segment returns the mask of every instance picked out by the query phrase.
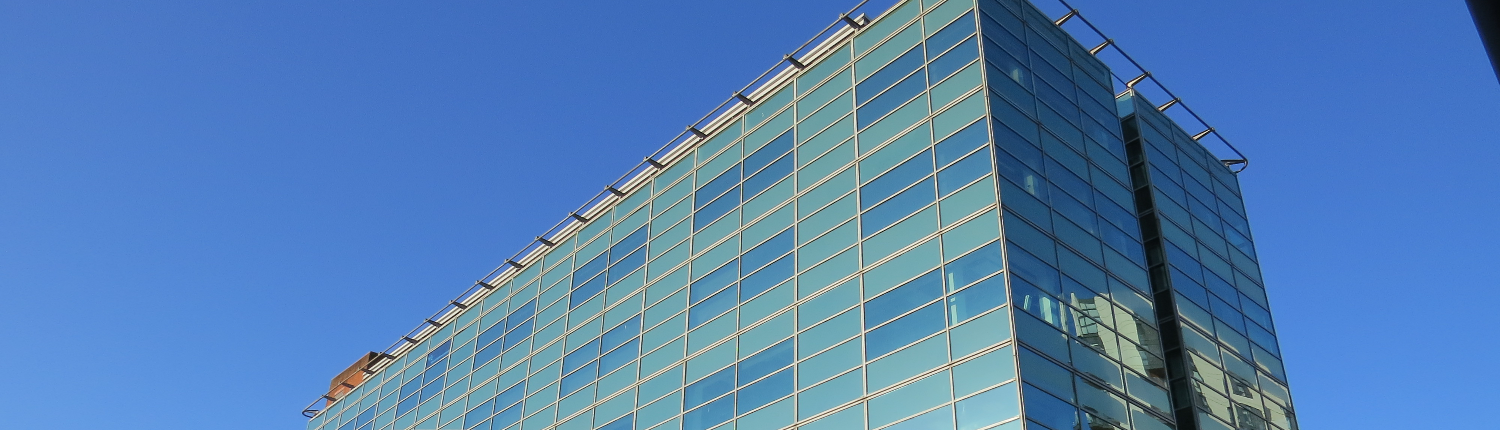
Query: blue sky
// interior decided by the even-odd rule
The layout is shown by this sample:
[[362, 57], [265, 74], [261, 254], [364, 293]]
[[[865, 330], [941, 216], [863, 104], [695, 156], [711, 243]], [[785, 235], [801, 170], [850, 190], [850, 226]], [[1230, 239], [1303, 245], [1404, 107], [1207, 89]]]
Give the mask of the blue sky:
[[[7, 428], [257, 429], [302, 427], [298, 411], [363, 351], [383, 348], [848, 8], [853, 1], [657, 2], [287, 2], [0, 2], [0, 323], [9, 329], [1, 357], [0, 422]], [[1079, 8], [1255, 160], [1241, 177], [1302, 424], [1307, 428], [1454, 428], [1474, 426], [1499, 399], [1489, 316], [1500, 298], [1492, 268], [1499, 251], [1500, 182], [1492, 172], [1500, 149], [1500, 90], [1462, 2], [1077, 0]]]

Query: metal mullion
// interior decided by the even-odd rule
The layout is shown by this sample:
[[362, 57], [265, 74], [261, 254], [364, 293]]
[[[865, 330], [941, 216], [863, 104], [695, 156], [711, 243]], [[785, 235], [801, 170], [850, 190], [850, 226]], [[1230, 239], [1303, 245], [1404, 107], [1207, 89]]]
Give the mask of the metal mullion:
[[[768, 168], [776, 163], [780, 161], [789, 154], [794, 156], [795, 150], [795, 145], [783, 153], [774, 160], [752, 173], [747, 173], [742, 170], [742, 177], [741, 184], [742, 184], [756, 174], [763, 172]], [[795, 159], [794, 162], [794, 168], [792, 173], [795, 173]], [[752, 197], [746, 197], [745, 200], [748, 200]], [[749, 154], [745, 157], [748, 158]]]
[[[740, 139], [753, 133], [761, 131], [761, 129], [767, 127], [769, 122], [777, 116], [786, 112], [794, 108], [796, 99], [795, 94], [793, 94], [787, 105], [780, 108], [769, 115], [760, 123], [751, 128], [745, 130]], [[793, 112], [793, 122], [794, 124], [798, 121]]]
[[[851, 86], [818, 106], [807, 109], [811, 111], [807, 116], [798, 118], [794, 121], [798, 126], [805, 120], [819, 113], [824, 109], [843, 98], [846, 94], [850, 95], [851, 102], [853, 98], [854, 84], [851, 84]], [[837, 119], [828, 125], [837, 124]], [[829, 83], [834, 77], [838, 77], [837, 74], [830, 78]], [[815, 132], [811, 134], [815, 137], [818, 133]], [[827, 129], [827, 125], [823, 129], [817, 130], [820, 131]], [[801, 98], [793, 103], [801, 102]], [[806, 140], [798, 139], [801, 142]], [[839, 119], [843, 119], [842, 115]], [[799, 111], [798, 116], [801, 115]], [[851, 113], [854, 111], [851, 109]]]
[[[943, 78], [939, 81], [931, 83], [929, 90], [930, 91], [931, 87], [935, 87], [951, 80], [960, 72], [976, 63], [981, 62], [983, 56], [982, 55], [961, 66], [956, 68], [954, 72], [948, 76]], [[965, 43], [961, 42], [953, 48], [946, 52], [950, 52], [960, 47]], [[983, 83], [981, 79], [981, 87]], [[968, 41], [969, 39], [964, 40]]]
[[[883, 430], [890, 429], [905, 423], [909, 420], [933, 411], [953, 406], [956, 402], [952, 400], [948, 400], [939, 405], [925, 409], [911, 415], [902, 417], [893, 421], [889, 424], [878, 428], [878, 430]], [[950, 418], [950, 423], [952, 422], [952, 418]], [[931, 374], [923, 374], [931, 376]]]
[[[828, 382], [846, 375], [855, 371], [864, 371], [864, 365], [863, 361], [861, 363], [852, 367], [833, 376], [828, 377], [818, 382], [817, 384], [804, 389], [793, 390], [795, 393], [800, 394], [818, 387]], [[867, 398], [873, 396], [865, 395], [849, 403], [843, 403], [830, 409], [830, 411], [841, 410], [841, 406], [853, 403], [861, 403]], [[855, 338], [851, 337], [843, 342], [838, 343], [841, 345], [849, 340]], [[816, 420], [816, 418], [810, 418], [808, 421]], [[863, 379], [860, 384], [864, 386]], [[819, 414], [818, 417], [824, 416], [823, 414]], [[827, 349], [819, 352], [826, 352]]]
[[[911, 213], [904, 216], [890, 225], [868, 235], [862, 235], [860, 241], [862, 243], [875, 236], [890, 230], [902, 222], [913, 218], [922, 212], [929, 208], [936, 208], [937, 201], [935, 199], [934, 202], [928, 204]], [[919, 240], [912, 244], [917, 244], [924, 241]], [[901, 248], [904, 249], [910, 248], [909, 246]], [[925, 238], [932, 234], [922, 236]]]
[[[668, 341], [664, 344], [648, 350], [643, 347], [642, 349], [641, 356], [643, 357], [662, 350], [673, 342], [680, 338], [684, 339], [688, 330], [684, 329], [684, 332]], [[669, 317], [663, 322], [649, 328], [644, 328], [642, 331], [642, 336], [646, 332], [663, 326], [668, 323], [678, 315], [683, 315], [684, 319], [684, 328], [687, 309], [685, 309], [670, 317]], [[686, 347], [684, 343], [684, 351]], [[665, 371], [669, 369], [661, 369]]]
[[[925, 180], [929, 178], [935, 178], [936, 172], [934, 171], [918, 179], [914, 182], [905, 186], [897, 191], [875, 203], [860, 210], [860, 215], [862, 215], [889, 201], [904, 192], [912, 189], [916, 186], [920, 184]], [[936, 192], [935, 181], [934, 184], [934, 203], [936, 200]], [[906, 219], [904, 217], [900, 219]]]
[[[928, 105], [929, 114], [919, 121], [896, 133], [888, 140], [880, 143], [882, 146], [903, 136], [908, 132], [928, 123], [931, 116], [930, 100]], [[861, 132], [865, 131], [879, 123], [889, 118], [890, 114], [910, 105], [915, 98], [906, 102], [890, 112], [884, 115], [874, 122], [863, 128], [856, 127], [856, 136]], [[925, 91], [916, 97], [920, 98], [927, 93]], [[872, 153], [877, 149], [871, 149], [870, 151], [866, 151], [866, 153]]]
[[[895, 36], [906, 30], [913, 24], [918, 26], [921, 31], [921, 19], [924, 14], [919, 12], [908, 21], [900, 24], [897, 29], [892, 31], [888, 34], [877, 41], [868, 49], [864, 53], [855, 52], [850, 64], [852, 65], [863, 59], [876, 50], [881, 48]], [[860, 32], [861, 36], [863, 33], [863, 29], [868, 28], [881, 23], [883, 18], [886, 18], [889, 14], [883, 13], [874, 20], [864, 25]]]
[[[321, 415], [322, 412], [328, 408], [316, 409], [318, 410], [311, 409], [311, 404], [308, 409], [304, 411], [305, 414], [309, 412], [313, 413], [312, 414], [312, 418], [315, 418]], [[818, 37], [822, 37], [823, 33], [827, 33], [828, 29], [831, 29], [837, 26], [838, 22], [834, 22], [836, 23], [832, 25], [831, 24], [829, 28], [824, 30], [824, 32], [807, 43], [806, 43], [802, 46], [804, 47], [798, 48], [798, 51], [802, 50], [805, 47], [818, 39]], [[397, 352], [403, 353], [405, 352], [401, 350], [405, 350], [409, 348], [409, 345], [408, 345], [398, 342], [395, 346], [391, 347], [397, 349]], [[446, 317], [454, 316], [458, 313], [460, 313], [463, 311], [461, 310], [457, 312], [446, 312], [438, 318], [441, 320], [446, 319], [452, 319]], [[517, 270], [507, 270], [501, 275], [504, 276], [514, 276], [514, 275], [519, 273], [521, 271]], [[427, 333], [432, 331], [423, 329], [420, 333], [417, 333], [418, 337], [425, 337], [430, 333]], [[472, 298], [483, 299], [484, 293], [485, 292], [481, 290], [480, 292], [476, 294], [474, 294], [474, 297], [470, 297]], [[381, 371], [385, 370], [385, 367], [389, 365], [391, 363], [377, 363], [376, 366], [381, 367]], [[548, 253], [547, 252], [543, 252], [539, 253], [532, 253], [535, 254], [536, 258], [540, 258], [544, 256]], [[595, 207], [595, 210], [590, 210], [592, 211], [590, 212], [599, 210], [599, 208], [608, 203], [608, 201], [606, 201]], [[485, 278], [489, 278], [489, 277], [494, 275], [497, 272], [502, 272], [499, 268], [495, 271], [491, 272], [491, 274], [485, 276]], [[826, 44], [830, 41], [834, 40], [836, 40], [831, 37], [823, 42]], [[569, 225], [570, 224], [565, 221], [564, 223], [559, 224], [559, 226]], [[515, 291], [511, 291], [509, 296], [513, 296], [517, 292]], [[856, 9], [863, 7], [864, 2], [859, 5], [860, 6], [856, 6]], [[779, 63], [778, 66], [772, 69], [772, 71], [773, 71], [780, 68], [780, 67]], [[650, 174], [650, 173], [649, 169], [648, 171], [642, 173], [643, 175]], [[765, 74], [762, 74], [764, 75], [756, 80], [757, 82], [762, 78], [764, 78]], [[673, 145], [669, 142], [668, 147], [670, 147]], [[662, 148], [664, 149], [657, 151], [660, 152], [663, 150], [666, 150], [666, 148]], [[561, 239], [559, 238], [554, 236], [554, 239]], [[620, 199], [615, 199], [612, 201], [617, 201]], [[497, 278], [496, 282], [503, 282], [498, 280]], [[469, 295], [466, 291], [465, 296]], [[848, 34], [852, 36], [852, 32]], [[769, 71], [766, 73], [768, 74], [771, 72]], [[672, 140], [675, 142], [677, 139]], [[637, 169], [639, 169], [639, 166], [637, 166]], [[554, 227], [554, 231], [556, 228], [558, 227]], [[568, 228], [564, 228], [565, 231]], [[523, 248], [523, 254], [525, 250]], [[324, 424], [325, 426], [326, 424], [326, 420]], [[679, 139], [680, 137], [682, 135], [679, 135]], [[820, 47], [823, 45], [819, 45]], [[316, 402], [314, 402], [315, 406]], [[701, 122], [702, 120], [698, 121]], [[710, 115], [712, 114], [711, 112]], [[659, 168], [658, 171], [660, 170]], [[504, 267], [503, 265], [502, 268]], [[533, 353], [535, 352], [534, 350]], [[384, 365], [386, 366], [381, 366]]]
[[[746, 327], [740, 328], [722, 338], [715, 341], [695, 352], [686, 354], [680, 362], [685, 363], [703, 355], [708, 351], [712, 350], [730, 341], [734, 341], [741, 335], [765, 324], [766, 319]], [[738, 357], [736, 361], [732, 364], [713, 370], [708, 376], [738, 364]], [[701, 381], [707, 377], [707, 376], [691, 381], [685, 381], [683, 385], [685, 387], [695, 382]], [[688, 330], [682, 337], [686, 343], [686, 337], [693, 330]], [[729, 313], [717, 315], [711, 321], [722, 317]], [[784, 310], [777, 315], [786, 313], [788, 311]], [[686, 348], [685, 342], [683, 347]]]
[[[938, 237], [936, 233], [927, 235], [911, 244], [905, 246], [892, 254], [872, 262], [867, 262], [857, 273], [857, 275], [862, 275], [877, 268], [883, 264], [893, 260], [902, 256], [905, 252], [925, 244], [934, 238]], [[928, 270], [916, 276], [903, 280], [901, 284], [906, 283], [930, 272], [932, 270]]]
[[796, 122], [800, 122], [828, 105], [839, 98], [846, 92], [852, 91], [857, 84], [854, 82], [853, 73], [853, 60], [839, 69], [815, 84], [805, 92], [799, 92], [791, 103], [795, 105], [805, 100], [807, 96], [814, 92], [824, 89], [824, 86], [833, 82], [839, 78], [847, 71], [850, 74], [846, 78], [850, 81], [850, 86], [824, 102], [812, 108], [807, 109], [809, 112], [805, 115], [798, 108]]
[[[798, 336], [811, 330], [824, 323], [840, 316], [852, 309], [861, 309], [863, 301], [839, 310], [832, 313], [833, 315], [817, 321], [813, 323], [805, 329], [795, 330], [794, 335]], [[804, 361], [824, 352], [828, 351], [841, 345], [848, 340], [863, 334], [863, 329], [861, 329], [861, 333], [844, 339], [829, 347], [810, 353], [806, 359], [799, 359], [798, 362]], [[797, 301], [796, 306], [802, 305], [814, 298], [819, 297], [828, 290], [824, 290], [817, 295], [808, 297]], [[861, 327], [863, 327], [863, 321], [861, 321]], [[835, 283], [841, 285], [843, 283]]]
[[[694, 204], [693, 213], [695, 214], [702, 209], [716, 202], [719, 198], [727, 195], [733, 191], [738, 190], [743, 183], [746, 177], [743, 171], [743, 158], [742, 160], [729, 169], [719, 173], [719, 175], [727, 173], [731, 170], [739, 169], [739, 179], [733, 185], [716, 195], [710, 196], [702, 200], [708, 200], [700, 206], [697, 205], [700, 199], [695, 196], [701, 188], [694, 190]], [[716, 178], [709, 181], [718, 180]]]
[[[715, 247], [727, 242], [730, 239], [738, 236], [738, 233], [742, 232], [743, 225], [740, 228], [729, 234], [712, 242], [704, 247], [702, 251], [697, 251], [689, 250], [689, 255], [684, 262], [690, 262], [697, 258], [702, 256]], [[708, 224], [710, 225], [724, 219], [728, 219], [728, 215], [724, 216]], [[737, 253], [735, 258], [730, 260], [731, 261], [740, 257], [743, 251]], [[714, 269], [722, 267], [722, 264]], [[697, 246], [695, 244], [690, 246]], [[731, 211], [733, 214], [735, 211]]]
[[[901, 79], [896, 79], [888, 87], [882, 88], [878, 91], [874, 91], [874, 95], [864, 99], [864, 103], [860, 103], [856, 102], [853, 108], [856, 112], [862, 106], [867, 105], [875, 99], [877, 99], [896, 85], [900, 85], [902, 81], [906, 81], [906, 78], [910, 78], [910, 76], [927, 69], [927, 62], [926, 58], [922, 58], [922, 63], [917, 66], [905, 75], [901, 75]], [[874, 73], [885, 72], [885, 67], [881, 66], [880, 70], [876, 70], [868, 76], [864, 76], [866, 80], [875, 74]], [[858, 91], [858, 87], [861, 82], [856, 82], [853, 85], [852, 90]], [[921, 43], [915, 43], [919, 46], [926, 45], [926, 41]], [[858, 94], [855, 94], [855, 99], [858, 100]], [[884, 65], [889, 67], [889, 62]], [[890, 62], [894, 63], [895, 59]]]
[[[829, 261], [841, 255], [849, 250], [859, 246], [861, 241], [857, 240], [853, 244], [839, 249], [823, 259], [818, 261], [806, 270], [798, 270], [796, 274], [800, 275], [804, 274], [816, 268], [820, 265]], [[848, 223], [847, 222], [840, 224], [840, 226]], [[837, 229], [838, 228], [832, 229], [830, 231]]]
[[[852, 54], [852, 42], [845, 42], [850, 48], [851, 54], [849, 62], [820, 80], [820, 81], [809, 83], [808, 88], [805, 92], [800, 88], [796, 88], [796, 92], [793, 103], [800, 101], [807, 95], [819, 89], [839, 76], [846, 69], [850, 70], [850, 79], [852, 80], [853, 75], [852, 71], [855, 61]], [[792, 85], [796, 87], [797, 81], [805, 72], [799, 74], [792, 80]], [[804, 70], [809, 70], [816, 66], [822, 64], [808, 64]], [[836, 54], [838, 48], [829, 50], [828, 52]], [[824, 60], [828, 59], [825, 56]]]
[[[792, 363], [781, 368], [776, 369], [768, 374], [749, 382], [742, 383], [736, 382], [737, 384], [735, 390], [736, 392], [745, 387], [761, 381], [766, 380], [778, 373], [785, 370], [794, 368]], [[735, 366], [744, 361], [743, 359], [737, 359]], [[793, 361], [795, 365], [795, 359]], [[793, 391], [795, 393], [795, 387]], [[764, 351], [765, 349], [759, 350]]]
[[[940, 107], [933, 107], [933, 118], [944, 113], [945, 113], [975, 94], [985, 92], [987, 85], [982, 83], [978, 87], [970, 89], [947, 104]], [[966, 125], [943, 137], [945, 139], [973, 124], [973, 121]], [[990, 112], [986, 104], [986, 111], [979, 119], [989, 118]], [[963, 67], [968, 68], [976, 63], [971, 63]], [[934, 137], [935, 142], [941, 140]]]
[[[792, 397], [796, 391], [794, 386], [792, 392], [769, 402], [754, 409], [736, 415], [737, 418], [742, 418], [760, 411], [767, 409], [780, 402], [788, 399]], [[737, 388], [735, 392], [739, 392]], [[738, 403], [738, 398], [735, 402]]]
[[[940, 373], [951, 370], [954, 367], [953, 362], [949, 361], [944, 364], [904, 379], [884, 388], [867, 393], [865, 397], [874, 398], [895, 391], [910, 385], [913, 382]], [[887, 354], [881, 357], [881, 359], [889, 357], [901, 351], [908, 349], [914, 345], [933, 338], [947, 333], [948, 329], [946, 328], [935, 333], [913, 342]], [[871, 360], [867, 358], [864, 364], [866, 366], [880, 359]], [[937, 407], [923, 411], [925, 412], [933, 410]], [[951, 400], [942, 405], [948, 405]], [[919, 413], [911, 416], [921, 415]]]
[[[1007, 273], [1003, 268], [978, 280], [969, 283], [950, 291], [949, 291], [945, 285], [945, 297], [950, 297], [955, 294], [959, 293], [983, 282], [993, 279], [998, 276], [1002, 276]], [[983, 248], [983, 246], [980, 247], [970, 251], [976, 251]]]
[[[866, 181], [861, 181], [859, 185], [861, 188], [881, 178], [885, 175], [898, 168], [905, 163], [914, 159], [921, 155], [923, 151], [919, 151], [913, 154], [912, 154], [896, 163], [891, 167], [877, 173], [870, 179]], [[879, 150], [873, 150], [865, 155], [868, 155], [856, 161], [863, 161], [869, 158], [869, 155], [872, 155]], [[929, 149], [933, 149], [935, 144], [930, 143], [923, 148]], [[903, 190], [907, 188], [902, 188]]]
[[[925, 63], [908, 74], [904, 75], [890, 86], [881, 90], [872, 96], [863, 103], [856, 104], [855, 108], [855, 112], [866, 105], [889, 92], [904, 81], [920, 72], [925, 74], [926, 65]], [[909, 100], [907, 100], [898, 105], [898, 108], [906, 105]], [[926, 86], [923, 91], [918, 94], [925, 93], [930, 86]], [[884, 118], [885, 114], [880, 117]]]
[[[800, 222], [815, 215], [825, 209], [831, 206], [852, 193], [857, 193], [858, 187], [856, 184], [856, 187], [834, 198], [829, 202], [815, 209], [805, 217], [800, 218], [796, 222]], [[792, 200], [805, 196], [809, 190], [810, 191], [828, 182], [839, 174], [834, 174], [821, 180], [813, 185], [808, 186], [808, 189], [795, 195]], [[856, 163], [851, 161], [851, 164], [843, 166], [845, 168], [840, 170], [840, 172]]]
[[[754, 245], [748, 246], [742, 245], [742, 249], [747, 248], [752, 248], [751, 251], [756, 246], [769, 242], [769, 240], [774, 238], [790, 230], [793, 235], [794, 244], [796, 233], [795, 224], [787, 227], [771, 237]], [[756, 269], [753, 272], [742, 275], [740, 279], [747, 278], [763, 270], [771, 264], [785, 256], [796, 251], [797, 247], [794, 245], [792, 250], [788, 251], [786, 253], [778, 255], [776, 258], [771, 259], [772, 263], [767, 263], [767, 265]], [[743, 251], [740, 257], [743, 257], [743, 252], [750, 252], [748, 251]]]
[[[805, 163], [799, 163], [794, 170], [794, 172], [800, 172], [806, 167], [820, 160], [824, 157], [829, 155], [834, 150], [855, 139], [855, 134], [852, 134], [843, 140], [821, 153], [809, 156], [813, 159], [809, 160]], [[823, 129], [819, 130], [819, 134], [825, 132], [838, 123], [852, 116], [854, 112], [850, 112]], [[794, 151], [800, 150], [803, 145], [799, 144], [797, 148], [794, 148]], [[813, 138], [819, 137], [814, 135]]]
[[[960, 156], [959, 156], [953, 161], [936, 168], [937, 173], [945, 169], [953, 166], [959, 162], [964, 160], [968, 157], [973, 156], [975, 153], [982, 152], [990, 148], [991, 144], [987, 142]], [[967, 187], [967, 185], [973, 183], [971, 182], [957, 188], [960, 189]], [[993, 156], [991, 159], [991, 167], [994, 167], [993, 162]], [[980, 118], [981, 121], [987, 118]], [[988, 176], [989, 174], [984, 175]]]
[[[774, 290], [788, 284], [788, 282], [793, 280], [793, 278], [789, 278], [780, 283], [748, 299], [741, 298], [741, 306], [745, 303], [765, 296]], [[761, 320], [752, 321], [753, 324], [773, 317], [762, 317]], [[785, 255], [777, 259], [786, 257]]]
[[[742, 233], [747, 228], [760, 221], [764, 220], [778, 211], [784, 209], [787, 205], [795, 202], [795, 197], [789, 197], [786, 201], [781, 202], [772, 208], [750, 220], [744, 220], [742, 215], [742, 227], [737, 231]], [[756, 242], [758, 244], [764, 242]], [[795, 220], [792, 224], [795, 225]]]
[[[979, 31], [977, 19], [975, 32], [970, 34], [965, 38], [959, 42], [943, 50], [942, 52], [935, 54], [927, 53], [929, 54], [924, 60], [924, 65], [929, 65], [943, 56], [960, 48], [971, 40], [976, 40], [982, 38]], [[975, 42], [981, 44], [983, 42]], [[924, 45], [926, 42], [924, 38]]]
[[[848, 223], [850, 221], [858, 218], [857, 212], [854, 216], [840, 221], [831, 228], [823, 232], [821, 232], [803, 241], [801, 237], [797, 237], [799, 243], [794, 248], [799, 250], [805, 245], [827, 236], [834, 231]], [[842, 200], [842, 196], [833, 203], [837, 203], [837, 200]], [[818, 213], [816, 211], [814, 214], [809, 216], [809, 218]], [[862, 241], [857, 240], [856, 244]], [[793, 225], [793, 229], [798, 226]]]
[[[937, 29], [932, 33], [934, 34], [945, 29], [950, 25], [958, 21], [972, 13], [977, 13], [979, 9], [975, 6], [970, 6], [967, 10], [956, 17], [944, 22], [940, 25], [936, 25]], [[942, 5], [937, 5], [922, 14], [924, 18], [927, 12], [933, 10]], [[925, 28], [926, 24], [924, 21], [924, 39], [931, 36], [925, 34]], [[977, 22], [977, 18], [976, 16], [975, 23], [976, 32], [978, 29]]]

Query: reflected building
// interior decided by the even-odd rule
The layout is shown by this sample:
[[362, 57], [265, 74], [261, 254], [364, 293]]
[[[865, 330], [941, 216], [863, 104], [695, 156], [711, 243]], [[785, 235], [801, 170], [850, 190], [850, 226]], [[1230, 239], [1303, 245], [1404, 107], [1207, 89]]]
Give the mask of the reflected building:
[[385, 351], [368, 354], [333, 381], [329, 393], [307, 409], [309, 430], [720, 430], [1242, 429], [1293, 430], [1297, 428], [1235, 172], [1184, 130], [1163, 112], [1179, 101], [1153, 106], [1137, 87], [1149, 74], [1125, 81], [1099, 57], [1109, 43], [1083, 43], [1063, 28], [1077, 12], [1049, 15], [1023, 0], [907, 0], [885, 9], [850, 13], [682, 135]]

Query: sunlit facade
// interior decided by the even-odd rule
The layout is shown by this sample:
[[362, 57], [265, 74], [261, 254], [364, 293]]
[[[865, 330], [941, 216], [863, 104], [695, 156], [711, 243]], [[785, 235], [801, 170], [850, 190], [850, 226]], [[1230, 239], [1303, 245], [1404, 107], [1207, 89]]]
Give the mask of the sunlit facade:
[[1129, 91], [1118, 99], [1109, 68], [1036, 8], [1021, 0], [906, 0], [873, 19], [854, 18], [708, 124], [692, 128], [690, 137], [560, 229], [387, 353], [377, 353], [354, 367], [359, 383], [335, 382], [325, 407], [309, 409], [309, 430], [680, 430], [741, 429], [875, 430], [1295, 428], [1279, 354], [1235, 176], [1182, 131]]

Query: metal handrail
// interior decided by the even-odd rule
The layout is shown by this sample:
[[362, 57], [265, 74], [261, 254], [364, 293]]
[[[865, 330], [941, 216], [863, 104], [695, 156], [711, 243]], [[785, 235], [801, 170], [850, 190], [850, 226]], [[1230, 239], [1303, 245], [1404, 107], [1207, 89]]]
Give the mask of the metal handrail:
[[[541, 257], [537, 252], [555, 245], [560, 239], [576, 230], [571, 227], [584, 225], [589, 218], [584, 215], [609, 209], [607, 204], [621, 200], [631, 191], [630, 183], [649, 173], [662, 170], [674, 160], [667, 159], [689, 145], [705, 141], [711, 134], [702, 130], [740, 106], [748, 108], [758, 101], [750, 98], [753, 90], [766, 83], [788, 67], [800, 69], [808, 66], [796, 58], [826, 35], [830, 37], [844, 28], [861, 29], [872, 20], [851, 18], [870, 1], [863, 0], [824, 29], [689, 126], [563, 219], [477, 281], [461, 294], [385, 350], [361, 371], [372, 376], [397, 359], [401, 353], [417, 344], [449, 322], [486, 292], [497, 288], [497, 284], [525, 269], [531, 256]], [[1162, 112], [1174, 107], [1180, 107], [1206, 128], [1193, 138], [1199, 140], [1211, 134], [1241, 158], [1221, 160], [1227, 167], [1239, 165], [1232, 173], [1240, 173], [1248, 167], [1249, 159], [1191, 108], [1075, 8], [1065, 0], [1055, 0], [1069, 11], [1052, 23], [1059, 27], [1076, 18], [1104, 42], [1088, 51], [1095, 56], [1105, 48], [1112, 48], [1142, 73], [1128, 82], [1111, 69], [1110, 74], [1130, 91], [1142, 82], [1148, 80], [1162, 90], [1171, 99], [1157, 109]], [[301, 411], [305, 417], [313, 418], [341, 399], [324, 394]], [[318, 402], [326, 402], [323, 408], [318, 407]]]
[[[570, 227], [586, 223], [586, 214], [607, 209], [608, 204], [623, 199], [624, 195], [616, 191], [630, 192], [629, 184], [645, 174], [665, 169], [671, 160], [663, 160], [689, 145], [705, 141], [710, 134], [703, 133], [700, 127], [707, 127], [739, 105], [749, 107], [759, 100], [751, 100], [748, 94], [778, 75], [777, 71], [789, 67], [803, 70], [807, 65], [796, 58], [821, 39], [835, 35], [844, 28], [860, 29], [872, 20], [862, 16], [852, 19], [870, 0], [863, 0], [823, 30], [783, 58], [770, 68], [673, 138], [570, 214], [477, 281], [460, 295], [387, 348], [377, 353], [378, 357], [361, 369], [364, 374], [373, 375], [394, 361], [405, 351], [419, 343], [453, 319], [458, 312], [466, 309], [486, 291], [493, 291], [502, 280], [519, 273], [528, 264], [520, 263], [544, 248], [550, 248], [564, 236], [571, 233]], [[324, 393], [302, 410], [304, 417], [314, 418], [341, 399]], [[345, 385], [358, 385], [346, 383], [357, 373], [339, 382]]]
[[1192, 138], [1196, 141], [1211, 134], [1240, 158], [1234, 159], [1221, 159], [1227, 168], [1237, 165], [1239, 166], [1230, 172], [1237, 174], [1248, 168], [1249, 158], [1232, 144], [1196, 112], [1189, 108], [1187, 104], [1119, 46], [1117, 42], [1106, 35], [1066, 0], [1055, 0], [1070, 11], [1063, 17], [1053, 23], [1059, 27], [1075, 18], [1087, 26], [1093, 33], [1105, 41], [1089, 52], [1095, 56], [1106, 47], [1112, 48], [1138, 70], [1142, 73], [1129, 81], [1125, 81], [1111, 69], [1111, 76], [1125, 84], [1127, 91], [1131, 90], [1143, 80], [1149, 80], [1164, 92], [1170, 99], [1157, 110], [1163, 113], [1173, 107], [1179, 107], [1206, 128]]

